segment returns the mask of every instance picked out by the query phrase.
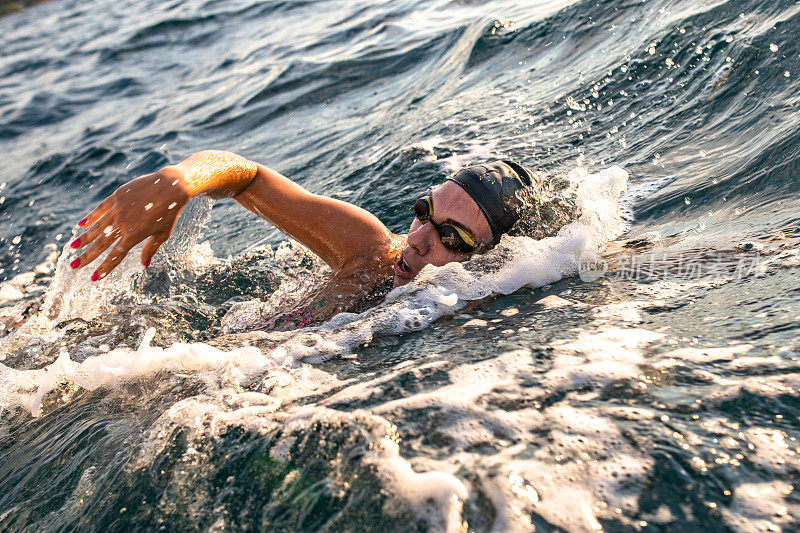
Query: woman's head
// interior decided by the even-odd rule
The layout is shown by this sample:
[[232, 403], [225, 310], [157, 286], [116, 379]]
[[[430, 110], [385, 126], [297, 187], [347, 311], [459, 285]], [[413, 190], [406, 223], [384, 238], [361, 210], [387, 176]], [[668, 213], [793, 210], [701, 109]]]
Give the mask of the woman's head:
[[454, 261], [466, 261], [473, 254], [489, 247], [499, 241], [500, 237], [512, 227], [519, 217], [519, 203], [518, 192], [531, 185], [530, 173], [523, 167], [508, 161], [498, 161], [491, 163], [465, 168], [448, 178], [445, 183], [431, 191], [427, 198], [418, 201], [415, 207], [415, 217], [409, 230], [407, 244], [395, 266], [394, 286], [403, 285], [412, 279], [427, 264], [441, 266]]

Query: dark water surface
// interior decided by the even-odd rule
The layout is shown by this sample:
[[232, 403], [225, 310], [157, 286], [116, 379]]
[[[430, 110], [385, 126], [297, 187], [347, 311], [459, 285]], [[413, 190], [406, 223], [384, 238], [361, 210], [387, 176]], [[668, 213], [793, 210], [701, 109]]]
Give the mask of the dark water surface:
[[[0, 305], [4, 330], [33, 317], [0, 342], [0, 529], [11, 531], [113, 530], [426, 531], [795, 531], [800, 529], [800, 283], [800, 4], [796, 1], [342, 1], [199, 0], [182, 2], [56, 0], [0, 19]], [[573, 180], [581, 206], [581, 219], [550, 240], [509, 239], [484, 259], [425, 272], [418, 281], [362, 315], [340, 315], [321, 327], [286, 333], [248, 332], [260, 313], [298, 297], [324, 270], [317, 260], [231, 201], [198, 201], [185, 210], [178, 233], [145, 276], [133, 259], [98, 286], [70, 271], [68, 242], [79, 219], [123, 182], [206, 148], [228, 149], [277, 169], [312, 190], [362, 205], [400, 233], [408, 227], [413, 198], [459, 166], [493, 158], [513, 158], [549, 175]]]

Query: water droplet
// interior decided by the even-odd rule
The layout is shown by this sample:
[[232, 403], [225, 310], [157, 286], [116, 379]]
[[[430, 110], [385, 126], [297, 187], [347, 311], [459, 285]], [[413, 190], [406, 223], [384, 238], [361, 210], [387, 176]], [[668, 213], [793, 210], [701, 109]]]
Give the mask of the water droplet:
[[145, 209], [146, 211], [151, 209], [153, 207], [153, 203], [149, 203], [145, 206], [144, 210]]
[[686, 205], [690, 205], [691, 203], [691, 201], [689, 197], [685, 197], [684, 201]]
[[177, 205], [177, 204], [175, 201], [168, 206], [169, 211], [170, 210], [174, 209]]
[[788, 78], [791, 76], [790, 71], [786, 70], [784, 73], [784, 76]]
[[667, 58], [665, 62], [667, 67], [670, 68], [671, 68], [675, 65], [674, 61], [670, 58]]
[[779, 48], [776, 44], [773, 43], [768, 46], [773, 53], [778, 52]]
[[586, 106], [577, 102], [571, 96], [567, 96], [566, 98], [566, 102], [568, 106], [571, 110], [580, 111], [584, 111], [586, 110]]
[[20, 243], [21, 241], [21, 236], [18, 235], [13, 238], [11, 242], [15, 245]]
[[729, 35], [730, 36], [726, 36], [725, 41], [725, 42], [729, 43], [733, 42], [733, 37]]

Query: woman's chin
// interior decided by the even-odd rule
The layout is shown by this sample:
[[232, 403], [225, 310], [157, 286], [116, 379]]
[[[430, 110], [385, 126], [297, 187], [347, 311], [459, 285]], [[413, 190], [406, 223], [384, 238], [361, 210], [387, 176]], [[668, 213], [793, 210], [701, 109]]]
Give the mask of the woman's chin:
[[402, 286], [406, 284], [411, 280], [409, 279], [403, 278], [399, 276], [395, 275], [393, 278], [393, 287], [397, 287]]

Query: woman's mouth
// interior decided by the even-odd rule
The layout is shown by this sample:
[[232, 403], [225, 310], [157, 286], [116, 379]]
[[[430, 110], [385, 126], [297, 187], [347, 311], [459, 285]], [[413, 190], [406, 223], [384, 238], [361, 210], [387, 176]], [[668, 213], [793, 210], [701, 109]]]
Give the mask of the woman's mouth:
[[395, 275], [401, 278], [407, 279], [411, 279], [414, 275], [411, 269], [405, 261], [402, 254], [396, 263], [395, 262], [394, 271]]

